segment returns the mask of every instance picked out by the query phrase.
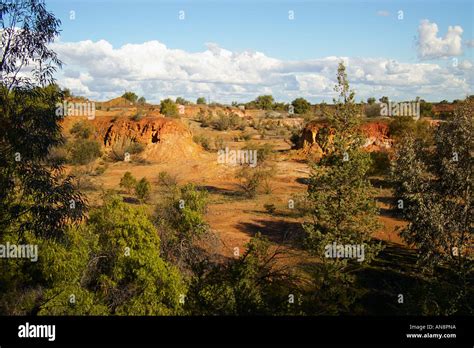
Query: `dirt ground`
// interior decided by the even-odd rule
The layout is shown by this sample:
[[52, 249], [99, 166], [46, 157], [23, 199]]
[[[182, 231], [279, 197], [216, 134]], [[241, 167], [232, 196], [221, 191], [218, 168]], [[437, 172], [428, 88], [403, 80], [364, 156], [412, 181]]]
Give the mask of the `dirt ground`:
[[[150, 208], [160, 199], [156, 186], [159, 173], [164, 171], [177, 178], [179, 184], [191, 182], [209, 191], [209, 204], [206, 219], [212, 229], [222, 241], [222, 255], [231, 256], [235, 249], [244, 250], [245, 245], [254, 234], [259, 232], [276, 242], [281, 242], [289, 236], [297, 236], [302, 230], [301, 223], [306, 219], [294, 216], [289, 206], [289, 201], [298, 202], [297, 197], [304, 194], [307, 188], [306, 181], [310, 173], [310, 168], [295, 152], [283, 137], [268, 137], [262, 140], [255, 131], [250, 130], [253, 143], [270, 143], [275, 151], [275, 157], [270, 161], [275, 167], [275, 175], [271, 182], [271, 193], [259, 195], [255, 198], [249, 199], [242, 195], [235, 174], [238, 167], [217, 163], [217, 151], [199, 151], [195, 156], [184, 158], [169, 156], [165, 162], [151, 161], [145, 164], [130, 162], [106, 162], [106, 170], [101, 175], [90, 177], [97, 190], [88, 191], [87, 194], [92, 206], [98, 204], [101, 190], [113, 189], [120, 190], [119, 183], [125, 172], [129, 171], [138, 179], [145, 177], [153, 184], [153, 193], [148, 203]], [[380, 221], [382, 227], [373, 237], [393, 243], [402, 243], [397, 229], [405, 224], [396, 217], [390, 209], [391, 191], [376, 185], [378, 206], [381, 210]], [[208, 136], [212, 139], [219, 137], [223, 138], [226, 146], [235, 150], [246, 144], [242, 141], [234, 141], [238, 131], [223, 132], [201, 127], [196, 121], [185, 119], [180, 121], [185, 123], [193, 134], [200, 134]], [[265, 209], [264, 204], [273, 204], [276, 210], [271, 214]], [[104, 165], [104, 161], [100, 159], [95, 165]]]

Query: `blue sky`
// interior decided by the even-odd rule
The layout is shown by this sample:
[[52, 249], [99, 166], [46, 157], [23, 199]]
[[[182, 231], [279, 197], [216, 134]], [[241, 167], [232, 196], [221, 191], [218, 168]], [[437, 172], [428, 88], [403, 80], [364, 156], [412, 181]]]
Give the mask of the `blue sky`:
[[[467, 84], [471, 86], [473, 48], [469, 40], [473, 40], [473, 1], [462, 0], [422, 1], [312, 1], [161, 1], [141, 0], [135, 1], [113, 0], [47, 0], [47, 5], [62, 22], [61, 42], [67, 43], [88, 40], [95, 42], [106, 40], [115, 50], [127, 44], [141, 44], [155, 40], [165, 45], [169, 49], [183, 50], [191, 54], [206, 51], [206, 44], [211, 42], [233, 53], [260, 52], [269, 57], [283, 61], [305, 61], [330, 57], [381, 58], [401, 63], [420, 64], [432, 63], [444, 68], [453, 64], [452, 57], [468, 67]], [[443, 38], [450, 26], [462, 27], [462, 51], [453, 55], [420, 57], [420, 52], [417, 46], [417, 38], [420, 22], [425, 19], [438, 27], [437, 37]], [[75, 71], [87, 72], [87, 67], [76, 66]], [[185, 12], [185, 20], [179, 20], [178, 15], [181, 10]], [[289, 20], [289, 11], [294, 11], [294, 20]], [[399, 10], [403, 11], [403, 20], [398, 19]], [[70, 19], [71, 10], [75, 12], [75, 20]], [[313, 93], [309, 98], [322, 99]], [[165, 94], [148, 97], [160, 98]], [[456, 97], [454, 90], [449, 97]], [[459, 94], [467, 93], [463, 88]], [[146, 86], [140, 85], [144, 91]]]

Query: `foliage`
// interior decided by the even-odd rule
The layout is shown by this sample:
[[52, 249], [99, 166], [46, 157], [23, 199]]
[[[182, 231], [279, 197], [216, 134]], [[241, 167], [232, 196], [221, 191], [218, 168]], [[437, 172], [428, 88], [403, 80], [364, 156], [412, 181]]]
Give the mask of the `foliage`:
[[133, 103], [136, 103], [138, 98], [138, 95], [133, 92], [129, 91], [127, 91], [122, 95], [122, 99], [123, 98]]
[[414, 137], [420, 139], [426, 145], [433, 143], [433, 132], [432, 128], [429, 123], [425, 120], [416, 120], [409, 116], [397, 116], [390, 122], [389, 127], [389, 133], [392, 138], [399, 142], [403, 142], [406, 137]]
[[[51, 263], [42, 259], [54, 254], [53, 246], [63, 247], [67, 242], [67, 226], [74, 226], [82, 220], [86, 207], [85, 200], [74, 187], [72, 177], [64, 175], [61, 161], [48, 161], [49, 151], [64, 144], [60, 123], [63, 117], [56, 114], [56, 104], [63, 100], [65, 93], [54, 83], [53, 74], [61, 64], [50, 44], [59, 33], [59, 20], [45, 8], [44, 1], [2, 1], [2, 26], [1, 37], [2, 45], [0, 96], [0, 243], [25, 244], [37, 245], [41, 253], [36, 263], [26, 259], [4, 259], [0, 264], [0, 313], [9, 315], [20, 314], [37, 314], [41, 307], [45, 290], [51, 286], [51, 274], [60, 266], [60, 262]], [[67, 267], [74, 268], [73, 262]]]
[[391, 165], [389, 156], [387, 152], [377, 151], [375, 151], [370, 153], [371, 165], [369, 170], [368, 171], [368, 175], [379, 176], [388, 175], [390, 172], [390, 165]]
[[213, 264], [202, 262], [198, 268], [189, 289], [188, 295], [187, 308], [191, 314], [208, 315], [279, 315], [296, 313], [298, 309], [298, 304], [288, 305], [288, 296], [296, 286], [294, 277], [285, 267], [278, 264], [279, 260], [286, 255], [280, 248], [274, 248], [266, 238], [257, 233], [247, 245], [245, 253], [238, 258], [222, 264], [217, 263]]
[[263, 145], [259, 145], [251, 142], [245, 145], [242, 149], [243, 150], [253, 151], [255, 150], [256, 151], [257, 165], [262, 165], [266, 163], [266, 162], [274, 157], [274, 150], [272, 145], [268, 143], [264, 143]]
[[472, 254], [467, 250], [473, 241], [472, 228], [472, 218], [473, 214], [472, 201], [472, 143], [474, 102], [470, 99], [458, 104], [453, 120], [440, 124], [435, 134], [435, 148], [425, 146], [423, 142], [412, 137], [407, 137], [398, 145], [397, 154], [394, 163], [393, 178], [396, 196], [403, 205], [402, 214], [410, 223], [401, 233], [404, 240], [418, 249], [419, 264], [429, 277], [435, 278], [438, 283], [444, 283], [451, 288], [451, 301], [446, 305], [438, 292], [427, 300], [436, 305], [428, 314], [472, 313], [472, 288], [469, 284], [469, 278], [472, 274]]
[[144, 144], [133, 141], [129, 138], [122, 137], [114, 143], [111, 150], [108, 155], [111, 160], [116, 161], [124, 161], [126, 158], [126, 154], [132, 155], [142, 153], [145, 148]]
[[181, 97], [177, 97], [175, 103], [179, 105], [188, 105], [191, 103], [185, 99]]
[[196, 104], [201, 105], [205, 105], [206, 103], [206, 99], [203, 97], [198, 97], [196, 101]]
[[[75, 192], [71, 177], [62, 175], [61, 161], [54, 163], [48, 160], [49, 151], [65, 143], [58, 123], [62, 117], [55, 115], [55, 105], [61, 97], [59, 89], [55, 86], [49, 86], [45, 88], [36, 88], [19, 92], [7, 92], [4, 87], [0, 96], [8, 98], [0, 103], [0, 164], [0, 235], [10, 229], [21, 231], [29, 230], [42, 235], [61, 236], [63, 227], [81, 218], [84, 207], [84, 199]], [[69, 209], [71, 200], [75, 202], [76, 209]]]
[[135, 177], [130, 173], [132, 172], [127, 171], [123, 176], [120, 181], [120, 182], [119, 186], [124, 188], [126, 189], [129, 194], [133, 188], [134, 189], [137, 183], [137, 181]]
[[204, 218], [204, 215], [207, 209], [208, 196], [206, 191], [199, 190], [192, 184], [187, 184], [183, 186], [178, 186], [175, 181], [166, 173], [160, 174], [160, 179], [164, 184], [165, 192], [163, 192], [164, 198], [162, 202], [157, 205], [155, 212], [155, 224], [157, 225], [162, 241], [161, 250], [166, 259], [169, 260], [183, 268], [189, 267], [199, 258], [201, 253], [199, 249], [194, 246], [197, 241], [201, 241], [209, 235], [209, 228]]
[[240, 180], [239, 185], [244, 192], [247, 197], [252, 198], [256, 196], [261, 188], [266, 193], [270, 193], [271, 191], [270, 181], [275, 174], [275, 169], [273, 166], [265, 165], [259, 165], [253, 168], [245, 164], [236, 174], [236, 178]]
[[77, 165], [85, 165], [90, 163], [96, 159], [101, 156], [101, 148], [99, 143], [94, 140], [82, 139], [78, 139], [73, 142], [69, 144], [70, 158], [70, 163]]
[[375, 104], [376, 100], [374, 97], [370, 97], [368, 98], [367, 99], [367, 104], [371, 105]]
[[306, 99], [302, 98], [296, 98], [296, 99], [292, 101], [291, 106], [292, 104], [294, 108], [294, 112], [297, 114], [304, 114], [308, 113], [311, 109], [311, 105]]
[[163, 171], [158, 174], [158, 184], [161, 186], [165, 187], [166, 189], [170, 189], [176, 187], [178, 182], [177, 183], [177, 178], [164, 171]]
[[254, 102], [256, 108], [263, 110], [272, 110], [273, 104], [274, 104], [274, 100], [273, 96], [269, 95], [261, 95], [256, 98]]
[[[49, 43], [53, 42], [59, 34], [60, 21], [52, 13], [47, 11], [44, 0], [33, 0], [31, 1], [13, 1], [3, 2], [1, 40], [3, 49], [0, 64], [1, 82], [7, 88], [3, 93], [4, 99], [12, 89], [18, 92], [24, 88], [28, 90], [36, 86], [44, 87], [54, 82], [53, 74], [62, 64], [57, 55], [50, 47]], [[18, 74], [24, 69], [31, 69], [30, 74]]]
[[[54, 287], [46, 293], [48, 301], [42, 306], [40, 314], [55, 314], [146, 315], [176, 315], [181, 313], [180, 296], [185, 296], [186, 290], [183, 280], [177, 269], [163, 260], [159, 255], [160, 241], [153, 225], [143, 209], [125, 204], [118, 196], [106, 196], [103, 206], [91, 212], [87, 225], [80, 230], [81, 234], [77, 236], [71, 248], [71, 253], [64, 253], [62, 266], [57, 273]], [[76, 296], [76, 304], [71, 304], [69, 300], [72, 293]], [[86, 245], [78, 249], [78, 244]], [[51, 256], [54, 261], [56, 253]], [[56, 264], [61, 265], [56, 259]]]
[[421, 99], [420, 101], [419, 99], [420, 105], [420, 116], [423, 117], [432, 117], [433, 115], [433, 106], [432, 104]]
[[361, 266], [356, 260], [345, 258], [328, 258], [325, 252], [327, 246], [335, 243], [339, 245], [356, 245], [364, 249], [364, 263], [370, 262], [380, 250], [380, 246], [370, 242], [371, 234], [378, 229], [377, 216], [378, 212], [373, 195], [373, 191], [367, 176], [371, 163], [369, 154], [360, 150], [362, 138], [358, 130], [359, 121], [359, 111], [355, 101], [355, 94], [349, 87], [344, 65], [340, 63], [338, 69], [336, 91], [340, 96], [334, 103], [336, 107], [334, 114], [327, 115], [331, 126], [335, 131], [333, 146], [321, 160], [313, 166], [308, 188], [308, 197], [312, 221], [304, 224], [304, 228], [307, 234], [306, 244], [310, 252], [319, 257], [320, 261], [312, 270], [318, 299], [310, 300], [311, 311], [323, 314], [334, 314], [347, 312], [355, 300], [360, 294], [356, 292], [354, 286], [355, 279], [350, 270]]
[[151, 185], [149, 181], [144, 177], [138, 181], [135, 186], [135, 193], [138, 199], [142, 200], [143, 201], [149, 198], [151, 190]]
[[160, 104], [160, 113], [165, 116], [168, 117], [177, 117], [178, 115], [178, 109], [176, 103], [171, 100], [172, 99], [167, 98], [167, 99], [162, 100]]
[[375, 104], [375, 101], [374, 103], [370, 103], [366, 105], [364, 105], [364, 113], [366, 117], [377, 117], [381, 116], [381, 108], [380, 104]]
[[223, 131], [231, 129], [237, 129], [244, 130], [245, 128], [245, 124], [243, 120], [236, 114], [234, 113], [226, 114], [222, 112], [218, 112], [217, 118], [213, 123], [214, 128], [220, 131]]
[[202, 146], [204, 150], [209, 151], [211, 150], [211, 146], [209, 138], [203, 135], [196, 135], [194, 136], [193, 137], [193, 141], [198, 144]]
[[70, 134], [74, 136], [76, 138], [87, 139], [94, 133], [94, 129], [92, 125], [88, 122], [83, 120], [78, 122], [74, 123], [70, 130]]
[[213, 123], [214, 116], [212, 112], [209, 109], [207, 115], [206, 112], [202, 109], [201, 108], [197, 115], [197, 118], [200, 123], [201, 121], [201, 127], [210, 127]]

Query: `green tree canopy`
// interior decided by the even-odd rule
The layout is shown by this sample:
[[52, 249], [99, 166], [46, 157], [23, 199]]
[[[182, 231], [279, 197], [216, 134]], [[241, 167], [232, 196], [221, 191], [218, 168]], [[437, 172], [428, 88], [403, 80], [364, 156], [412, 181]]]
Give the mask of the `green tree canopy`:
[[176, 100], [176, 104], [181, 105], [187, 105], [191, 103], [185, 99], [181, 97], [177, 97]]
[[133, 92], [129, 91], [127, 91], [122, 95], [122, 99], [123, 98], [133, 103], [137, 102], [138, 96], [138, 95]]
[[167, 99], [162, 100], [160, 104], [160, 113], [168, 117], [174, 117], [178, 115], [178, 109], [176, 103], [171, 100], [172, 99], [167, 98]]
[[[426, 146], [425, 142], [412, 134], [406, 137], [399, 143], [394, 164], [393, 177], [396, 197], [400, 211], [410, 224], [400, 233], [404, 240], [418, 249], [419, 263], [429, 283], [429, 291], [423, 299], [425, 314], [444, 315], [457, 313], [472, 314], [471, 298], [474, 294], [468, 280], [472, 272], [472, 259], [468, 250], [473, 241], [472, 174], [472, 157], [474, 101], [466, 100], [458, 105], [453, 119], [439, 125], [435, 135], [435, 146]], [[446, 291], [451, 295], [446, 297]]]
[[[87, 251], [76, 245], [71, 249], [76, 255], [66, 254], [63, 258], [70, 257], [61, 269], [62, 278], [57, 279], [56, 286], [47, 294], [50, 298], [42, 308], [41, 314], [94, 314], [98, 312], [103, 315], [174, 315], [182, 313], [182, 305], [180, 301], [186, 294], [186, 287], [178, 270], [160, 257], [160, 240], [144, 209], [123, 203], [121, 197], [107, 195], [103, 206], [92, 211], [86, 226], [82, 228], [81, 236], [75, 239], [75, 243], [81, 243], [88, 240]], [[70, 302], [70, 294], [76, 294], [76, 302], [73, 306]], [[70, 269], [66, 265], [78, 265]], [[82, 254], [75, 251], [82, 250]]]
[[132, 189], [134, 189], [137, 183], [137, 182], [135, 178], [131, 173], [132, 172], [127, 171], [121, 179], [119, 185], [127, 190], [128, 193], [130, 193]]
[[144, 200], [148, 199], [151, 191], [151, 185], [149, 181], [144, 177], [138, 181], [135, 186], [135, 193], [138, 198], [143, 201]]
[[297, 114], [303, 114], [308, 113], [311, 109], [311, 105], [306, 99], [302, 98], [298, 98], [294, 100], [293, 100], [291, 104], [294, 108], [294, 112]]
[[274, 104], [274, 100], [273, 96], [269, 95], [261, 95], [263, 96], [258, 96], [255, 100], [255, 104], [258, 109], [267, 110], [272, 110], [273, 104]]
[[335, 314], [341, 311], [347, 311], [355, 298], [353, 291], [354, 276], [350, 274], [351, 267], [356, 267], [357, 263], [354, 259], [329, 257], [326, 253], [327, 247], [333, 245], [356, 245], [360, 248], [364, 247], [364, 256], [358, 265], [370, 262], [381, 247], [371, 244], [371, 235], [378, 228], [377, 217], [378, 212], [368, 176], [371, 163], [369, 154], [360, 150], [363, 139], [359, 131], [359, 107], [355, 104], [354, 92], [350, 89], [344, 65], [340, 63], [338, 69], [336, 91], [340, 97], [334, 100], [335, 112], [328, 116], [330, 127], [334, 129], [334, 140], [327, 153], [321, 160], [313, 165], [308, 188], [308, 196], [312, 221], [305, 223], [304, 228], [307, 234], [306, 245], [312, 253], [319, 257], [321, 261], [314, 269], [315, 284], [319, 295], [320, 310], [328, 314]]

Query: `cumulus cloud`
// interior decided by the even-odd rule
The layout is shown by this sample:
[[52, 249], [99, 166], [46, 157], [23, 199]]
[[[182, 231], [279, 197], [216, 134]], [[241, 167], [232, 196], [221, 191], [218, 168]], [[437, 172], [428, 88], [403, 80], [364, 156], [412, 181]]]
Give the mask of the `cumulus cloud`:
[[271, 57], [261, 52], [244, 51], [234, 52], [221, 47], [215, 43], [207, 43], [203, 51], [193, 52], [170, 48], [158, 41], [150, 41], [139, 44], [128, 44], [115, 48], [105, 40], [94, 42], [89, 40], [78, 42], [55, 42], [53, 48], [66, 65], [58, 77], [59, 83], [77, 93], [96, 100], [103, 100], [115, 97], [130, 89], [155, 103], [164, 98], [181, 96], [193, 100], [200, 96], [209, 97], [213, 100], [225, 102], [250, 100], [261, 94], [273, 94], [277, 100], [288, 101], [301, 96], [314, 101], [323, 100], [330, 101], [334, 95], [333, 89], [338, 63], [344, 60], [351, 84], [360, 99], [383, 94], [413, 100], [423, 90], [433, 94], [433, 99], [442, 90], [444, 98], [459, 98], [466, 94], [472, 84], [469, 74], [469, 64], [463, 64], [464, 69], [450, 70], [435, 64], [422, 63], [412, 64], [384, 58], [372, 58], [328, 57], [304, 60], [283, 60]]
[[438, 37], [438, 26], [436, 23], [432, 23], [426, 19], [422, 20], [418, 28], [418, 56], [422, 59], [428, 59], [445, 58], [453, 56], [457, 56], [462, 54], [462, 37], [463, 29], [459, 26], [449, 26], [447, 32], [444, 37]]
[[465, 43], [466, 46], [471, 48], [474, 47], [474, 39], [470, 39], [472, 40], [466, 40]]

